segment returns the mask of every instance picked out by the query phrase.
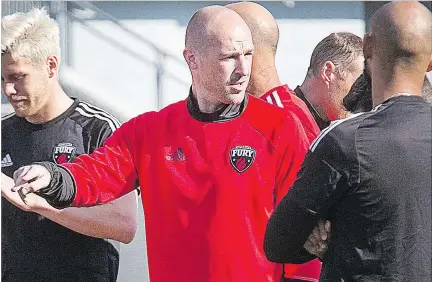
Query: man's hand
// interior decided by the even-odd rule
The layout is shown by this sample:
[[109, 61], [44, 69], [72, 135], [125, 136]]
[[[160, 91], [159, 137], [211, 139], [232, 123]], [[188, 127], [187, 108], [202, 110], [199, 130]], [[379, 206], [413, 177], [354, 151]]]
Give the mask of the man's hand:
[[3, 173], [1, 173], [1, 186], [2, 196], [4, 191], [10, 191], [15, 185], [14, 180]]
[[17, 171], [14, 172], [15, 187], [11, 190], [15, 192], [18, 191], [21, 197], [25, 197], [27, 194], [35, 192], [39, 190], [48, 186], [51, 180], [51, 175], [49, 171], [44, 167], [40, 165], [30, 165], [19, 168]]
[[15, 206], [25, 211], [31, 211], [36, 212], [40, 211], [44, 209], [52, 209], [52, 207], [47, 203], [45, 199], [33, 193], [25, 195], [21, 193], [13, 192], [12, 189], [16, 188], [14, 180], [3, 173], [1, 173], [1, 190], [2, 196]]
[[316, 256], [322, 259], [328, 248], [328, 243], [330, 239], [331, 232], [330, 231], [330, 222], [328, 221], [324, 222], [323, 220], [319, 220], [317, 225], [314, 228], [312, 232], [309, 236], [303, 247], [311, 254]]

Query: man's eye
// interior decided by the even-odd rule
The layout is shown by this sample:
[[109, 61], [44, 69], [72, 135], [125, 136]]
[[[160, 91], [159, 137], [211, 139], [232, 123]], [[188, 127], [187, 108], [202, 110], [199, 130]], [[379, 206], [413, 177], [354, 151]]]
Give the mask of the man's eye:
[[24, 79], [24, 75], [22, 75], [17, 77], [14, 79], [17, 81], [19, 81]]

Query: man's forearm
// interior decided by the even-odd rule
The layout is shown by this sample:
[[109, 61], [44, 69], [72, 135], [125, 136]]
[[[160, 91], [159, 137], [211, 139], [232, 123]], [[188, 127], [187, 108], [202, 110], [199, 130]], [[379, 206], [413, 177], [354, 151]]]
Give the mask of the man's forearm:
[[291, 201], [290, 197], [286, 196], [281, 202], [272, 215], [268, 223], [264, 241], [264, 249], [269, 260], [274, 262], [283, 263], [303, 263], [315, 258], [314, 256], [309, 254], [303, 247], [309, 235], [312, 231], [317, 221], [316, 215], [306, 211], [295, 203], [295, 201]]
[[76, 208], [72, 207], [61, 210], [56, 209], [51, 207], [38, 211], [39, 214], [51, 220], [76, 232], [92, 237], [117, 240], [123, 243], [128, 243], [132, 241], [136, 231], [137, 209], [137, 203], [136, 192], [134, 191], [105, 205], [83, 208]]

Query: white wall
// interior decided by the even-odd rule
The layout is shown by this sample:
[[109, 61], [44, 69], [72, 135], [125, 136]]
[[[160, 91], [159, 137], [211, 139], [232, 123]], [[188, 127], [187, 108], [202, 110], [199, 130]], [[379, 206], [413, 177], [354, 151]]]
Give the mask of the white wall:
[[[71, 43], [72, 51], [72, 66], [82, 75], [90, 78], [110, 90], [109, 95], [119, 95], [130, 105], [130, 110], [144, 112], [158, 109], [158, 99], [156, 89], [156, 74], [154, 66], [142, 63], [132, 55], [123, 52], [108, 44], [95, 36], [79, 23], [73, 23]], [[293, 87], [302, 82], [308, 66], [310, 54], [317, 43], [331, 32], [344, 31], [350, 31], [362, 37], [364, 33], [364, 20], [358, 16], [363, 14], [363, 7], [360, 2], [342, 3], [339, 13], [341, 17], [345, 17], [348, 9], [355, 18], [327, 18], [329, 13], [338, 15], [338, 6], [331, 2], [327, 5], [323, 2], [300, 2], [295, 4], [301, 8], [289, 8], [279, 2], [262, 2], [273, 13], [279, 15], [285, 10], [288, 15], [294, 13], [295, 9], [299, 9], [300, 18], [285, 18], [277, 17], [280, 30], [280, 39], [277, 56], [277, 65], [282, 81]], [[162, 49], [178, 58], [181, 62], [170, 61], [166, 64], [167, 69], [175, 73], [185, 82], [190, 83], [190, 75], [182, 56], [186, 23], [196, 9], [212, 2], [144, 2], [112, 2], [97, 5], [118, 17], [125, 17], [120, 21], [126, 26], [153, 42]], [[103, 20], [88, 20], [88, 24], [115, 40], [126, 43], [126, 46], [152, 62], [156, 62], [156, 53], [150, 48], [111, 23]], [[161, 100], [161, 107], [186, 97], [188, 93], [188, 86], [180, 84], [165, 76]], [[129, 10], [136, 15], [131, 16], [125, 11]]]
[[331, 20], [321, 19], [303, 19], [299, 20], [281, 19], [278, 23], [280, 30], [280, 40], [276, 59], [276, 63], [282, 82], [288, 83], [291, 89], [302, 83], [308, 69], [310, 57], [317, 43], [331, 33], [334, 32], [346, 31], [351, 32], [363, 38], [364, 32], [364, 24], [363, 20], [355, 19], [335, 19]]

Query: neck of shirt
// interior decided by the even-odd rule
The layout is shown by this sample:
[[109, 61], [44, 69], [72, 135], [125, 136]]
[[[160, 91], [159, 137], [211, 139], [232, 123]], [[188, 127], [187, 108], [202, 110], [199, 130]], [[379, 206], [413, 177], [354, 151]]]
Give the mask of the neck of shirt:
[[189, 95], [187, 99], [187, 104], [188, 110], [191, 116], [195, 119], [204, 122], [224, 122], [229, 121], [236, 118], [242, 114], [246, 107], [248, 100], [248, 96], [246, 93], [244, 100], [239, 104], [229, 104], [225, 105], [220, 109], [212, 113], [205, 113], [200, 110], [197, 99], [191, 88], [189, 92]]
[[297, 97], [299, 97], [307, 106], [317, 124], [320, 129], [321, 130], [329, 126], [330, 124], [330, 122], [329, 121], [325, 121], [319, 114], [315, 108], [313, 106], [307, 99], [304, 94], [301, 90], [299, 86], [297, 86], [294, 90], [295, 93]]
[[51, 126], [55, 124], [69, 116], [75, 109], [78, 105], [80, 101], [76, 98], [71, 98], [73, 99], [73, 103], [72, 104], [68, 109], [58, 116], [46, 122], [36, 124], [28, 121], [24, 118], [22, 118], [23, 122], [27, 125], [26, 126], [37, 129], [38, 128], [46, 128]]

